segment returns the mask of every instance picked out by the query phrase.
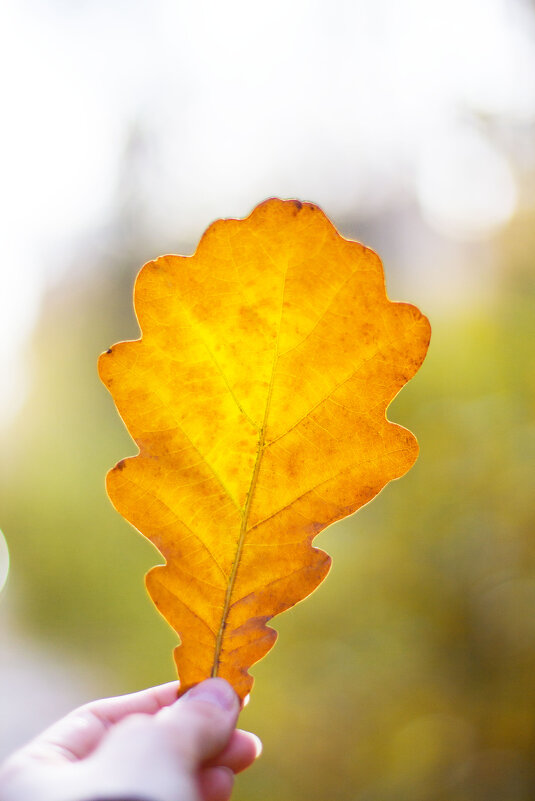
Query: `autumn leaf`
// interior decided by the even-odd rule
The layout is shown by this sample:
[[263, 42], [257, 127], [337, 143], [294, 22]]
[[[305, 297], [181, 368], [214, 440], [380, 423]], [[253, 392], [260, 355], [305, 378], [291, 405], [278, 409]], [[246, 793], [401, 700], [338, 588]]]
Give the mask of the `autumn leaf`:
[[143, 266], [135, 285], [135, 308], [143, 336], [137, 341], [119, 343], [100, 357], [99, 372], [140, 452], [120, 462], [107, 475], [107, 490], [116, 509], [156, 546], [167, 562], [148, 571], [145, 583], [156, 606], [181, 638], [174, 655], [183, 689], [217, 674], [230, 681], [243, 698], [254, 682], [247, 669], [271, 649], [277, 636], [267, 621], [310, 594], [329, 572], [330, 556], [311, 545], [315, 535], [332, 522], [350, 514], [374, 497], [387, 482], [404, 474], [416, 460], [418, 445], [411, 432], [386, 420], [386, 407], [423, 362], [430, 335], [428, 320], [412, 305], [391, 302], [386, 296], [381, 261], [373, 251], [341, 237], [322, 211], [313, 204], [271, 199], [258, 206], [246, 220], [218, 220], [207, 229], [193, 257], [164, 256]]

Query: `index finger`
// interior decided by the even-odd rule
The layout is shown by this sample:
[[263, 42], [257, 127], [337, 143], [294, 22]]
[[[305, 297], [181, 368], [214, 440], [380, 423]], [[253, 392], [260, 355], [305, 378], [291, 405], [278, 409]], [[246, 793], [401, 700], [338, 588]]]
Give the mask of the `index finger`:
[[178, 695], [179, 681], [175, 681], [126, 695], [97, 700], [84, 705], [74, 710], [65, 717], [51, 726], [23, 749], [27, 756], [54, 761], [75, 761], [85, 758], [95, 749], [109, 728], [131, 714], [143, 714], [152, 715], [175, 701]]

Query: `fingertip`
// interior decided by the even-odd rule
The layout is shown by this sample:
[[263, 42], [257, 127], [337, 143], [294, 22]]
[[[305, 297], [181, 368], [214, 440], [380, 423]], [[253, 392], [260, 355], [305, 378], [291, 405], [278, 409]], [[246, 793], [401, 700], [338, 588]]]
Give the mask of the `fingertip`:
[[259, 758], [263, 751], [263, 744], [261, 740], [255, 733], [251, 732], [244, 732], [244, 734], [247, 734], [249, 738], [252, 742], [255, 749], [255, 759]]
[[229, 742], [225, 749], [208, 763], [211, 766], [224, 766], [230, 768], [234, 773], [238, 773], [249, 767], [260, 755], [262, 751], [262, 744], [259, 738], [254, 734], [250, 732], [238, 729], [233, 732]]
[[221, 678], [216, 677], [205, 680], [192, 688], [180, 698], [181, 701], [201, 701], [213, 704], [227, 711], [238, 711], [239, 707], [239, 700], [237, 694], [228, 682]]
[[235, 773], [239, 773], [250, 767], [260, 755], [262, 751], [262, 744], [259, 738], [255, 735], [249, 732], [237, 731], [236, 743], [233, 750], [229, 754], [228, 764], [226, 759], [221, 762], [229, 765]]
[[230, 768], [223, 766], [203, 768], [199, 775], [199, 788], [202, 801], [228, 801], [231, 796], [234, 784], [234, 773]]

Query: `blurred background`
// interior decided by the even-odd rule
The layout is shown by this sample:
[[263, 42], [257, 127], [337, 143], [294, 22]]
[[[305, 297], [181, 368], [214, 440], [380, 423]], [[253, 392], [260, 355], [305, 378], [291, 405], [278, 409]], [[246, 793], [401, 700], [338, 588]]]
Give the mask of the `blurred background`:
[[266, 196], [292, 197], [319, 203], [343, 235], [363, 241], [382, 255], [390, 298], [416, 303], [431, 319], [434, 337], [424, 367], [390, 407], [389, 417], [416, 432], [422, 451], [415, 468], [356, 515], [323, 532], [316, 542], [333, 556], [332, 574], [311, 598], [274, 622], [281, 635], [275, 649], [253, 670], [257, 683], [241, 724], [258, 732], [266, 744], [262, 760], [236, 784], [236, 801], [324, 801], [526, 801], [535, 797], [535, 550], [532, 476], [535, 451], [533, 346], [535, 278], [535, 4], [521, 0], [277, 0], [265, 4], [241, 0], [3, 0], [0, 13], [0, 52], [3, 120], [0, 145], [2, 281], [0, 327], [0, 695], [0, 757], [76, 704], [174, 678], [172, 633], [147, 600], [142, 574], [159, 559], [154, 549], [112, 509], [103, 488], [106, 469], [135, 450], [96, 372], [96, 356], [114, 342], [139, 335], [130, 300], [135, 275], [145, 261], [167, 252], [191, 253], [205, 227], [217, 217], [244, 217]]

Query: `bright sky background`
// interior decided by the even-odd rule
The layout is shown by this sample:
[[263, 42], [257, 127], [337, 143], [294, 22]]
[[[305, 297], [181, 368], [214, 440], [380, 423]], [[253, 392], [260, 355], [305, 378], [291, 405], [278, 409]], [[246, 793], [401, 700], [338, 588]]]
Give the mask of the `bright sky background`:
[[65, 257], [81, 234], [104, 224], [112, 209], [121, 155], [133, 125], [147, 134], [152, 145], [139, 200], [155, 236], [194, 241], [210, 221], [221, 216], [245, 216], [258, 201], [270, 195], [298, 197], [319, 203], [329, 213], [370, 214], [401, 196], [415, 196], [428, 223], [452, 237], [484, 236], [508, 220], [517, 203], [514, 175], [505, 155], [473, 124], [474, 114], [531, 120], [535, 114], [535, 72], [532, 21], [519, 0], [272, 0], [269, 4], [241, 0], [3, 0], [0, 11], [0, 70], [4, 80], [2, 91], [3, 122], [0, 137], [2, 276], [2, 313], [0, 317], [0, 426], [21, 397], [24, 375], [19, 365], [21, 348], [32, 327], [43, 290], [65, 268]]

